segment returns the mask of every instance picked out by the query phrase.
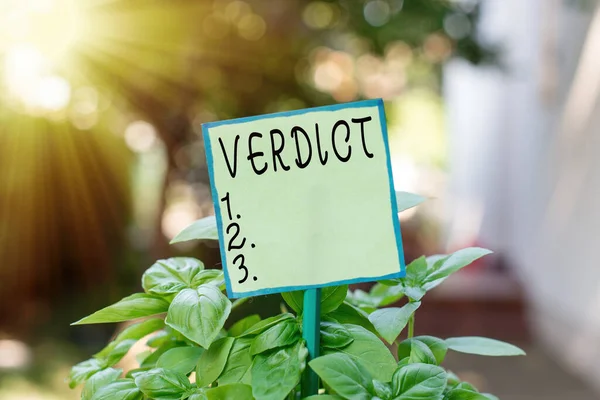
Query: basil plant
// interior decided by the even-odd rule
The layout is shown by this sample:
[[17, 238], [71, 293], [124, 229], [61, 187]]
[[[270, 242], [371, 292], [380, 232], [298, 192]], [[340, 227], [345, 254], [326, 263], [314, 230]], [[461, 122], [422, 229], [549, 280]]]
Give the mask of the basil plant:
[[[427, 292], [440, 284], [450, 275], [491, 252], [480, 248], [467, 248], [448, 255], [421, 257], [408, 264], [405, 278], [376, 282], [369, 291], [351, 290], [346, 285], [323, 288], [321, 297], [320, 356], [307, 362], [308, 351], [302, 338], [303, 292], [282, 293], [282, 313], [265, 319], [252, 315], [230, 322], [230, 313], [244, 301], [231, 301], [225, 296], [223, 271], [204, 268], [202, 261], [192, 258], [180, 257], [157, 261], [142, 276], [143, 293], [133, 294], [74, 323], [79, 324], [112, 323], [134, 320], [97, 354], [73, 367], [68, 378], [71, 389], [83, 384], [81, 399], [86, 400], [276, 400], [299, 399], [330, 400], [337, 399], [366, 400], [492, 400], [498, 397], [483, 393], [442, 367], [447, 351], [452, 351], [489, 356], [513, 356], [525, 354], [520, 348], [496, 340], [478, 337], [439, 338], [431, 336], [414, 336], [415, 314]], [[209, 217], [197, 221], [176, 237], [174, 241], [197, 239], [217, 240], [215, 218]], [[300, 386], [307, 364], [320, 378], [319, 394], [303, 397]], [[144, 341], [146, 350], [136, 354], [137, 368], [126, 371], [118, 367], [121, 360], [140, 339]], [[398, 208], [402, 210], [415, 206], [423, 200], [420, 196], [397, 192]]]

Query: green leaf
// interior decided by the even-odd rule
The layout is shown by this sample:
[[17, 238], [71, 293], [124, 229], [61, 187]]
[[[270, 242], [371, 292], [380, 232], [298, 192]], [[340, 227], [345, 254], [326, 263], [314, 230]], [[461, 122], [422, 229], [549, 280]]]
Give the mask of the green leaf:
[[136, 339], [129, 339], [116, 342], [115, 346], [111, 349], [109, 353], [104, 356], [101, 360], [104, 367], [109, 367], [114, 365], [120, 361], [137, 341]]
[[471, 390], [459, 388], [455, 388], [447, 392], [443, 398], [443, 400], [497, 400], [497, 397], [488, 394], [484, 394]]
[[390, 279], [384, 279], [377, 282], [386, 286], [394, 286], [398, 285], [402, 282], [401, 279], [402, 278], [394, 278]]
[[100, 388], [94, 393], [92, 400], [143, 400], [143, 395], [132, 379], [120, 379]]
[[335, 353], [319, 357], [309, 362], [309, 365], [322, 380], [337, 394], [347, 399], [366, 400], [370, 400], [374, 391], [373, 383], [369, 373], [362, 365], [353, 358], [345, 354]]
[[207, 351], [204, 352], [200, 357], [197, 364], [196, 375], [196, 380], [197, 386], [202, 387], [210, 385], [219, 378], [225, 367], [229, 355], [235, 340], [234, 338], [222, 338], [212, 343]]
[[398, 286], [391, 286], [389, 290], [398, 294], [402, 293], [408, 297], [413, 301], [420, 301], [427, 291], [422, 286], [426, 280], [428, 272], [427, 268], [428, 268], [425, 257], [421, 257], [414, 260], [406, 267], [406, 276], [400, 279], [382, 282], [388, 286], [395, 282]]
[[391, 385], [387, 383], [381, 382], [377, 380], [373, 380], [373, 383], [374, 391], [377, 397], [384, 400], [388, 400], [392, 398], [392, 392]]
[[[420, 301], [426, 293], [426, 290], [418, 284], [412, 284], [403, 278], [401, 279], [396, 279], [380, 281], [379, 283], [383, 286], [389, 286], [389, 295], [381, 300], [380, 306], [384, 306], [392, 303], [400, 299], [404, 295], [408, 297], [413, 301]], [[378, 289], [378, 291], [382, 291], [384, 289]]]
[[194, 258], [186, 257], [175, 257], [155, 262], [150, 268], [148, 268], [144, 273], [142, 277], [142, 286], [146, 292], [163, 296], [177, 293], [186, 288], [195, 288], [192, 283], [196, 275], [204, 270], [204, 264], [200, 261]]
[[156, 364], [158, 360], [164, 353], [173, 348], [180, 347], [184, 347], [189, 345], [185, 342], [179, 341], [170, 341], [166, 342], [160, 346], [153, 352], [145, 358], [140, 363], [140, 367], [143, 368], [152, 367], [152, 368], [156, 367]]
[[443, 394], [446, 384], [446, 373], [442, 368], [434, 365], [424, 364], [409, 364], [398, 369], [393, 375], [392, 382], [394, 400], [442, 400]]
[[298, 324], [295, 319], [286, 319], [275, 325], [274, 325], [258, 335], [254, 340], [250, 348], [251, 355], [255, 355], [264, 352], [268, 350], [291, 345], [300, 339], [300, 333]]
[[103, 367], [100, 361], [93, 358], [77, 364], [71, 368], [70, 374], [68, 380], [70, 388], [74, 388], [85, 381], [91, 376], [99, 371], [103, 369]]
[[461, 383], [460, 379], [456, 374], [449, 370], [446, 371], [447, 376], [447, 380], [448, 384], [447, 386], [452, 387], [454, 387], [460, 383]]
[[218, 288], [210, 285], [204, 285], [196, 289], [185, 289], [178, 293], [169, 307], [166, 320], [166, 324], [177, 330], [187, 338], [197, 343], [205, 349], [209, 347], [212, 342], [219, 334], [224, 325], [231, 310], [231, 302], [221, 292]]
[[403, 281], [408, 286], [413, 286], [417, 287], [421, 285], [427, 276], [427, 262], [425, 257], [421, 256], [410, 263], [406, 268], [406, 275]]
[[247, 297], [243, 298], [235, 299], [232, 303], [232, 309], [235, 309], [239, 307], [248, 302], [251, 298], [252, 297]]
[[230, 327], [229, 331], [229, 335], [234, 336], [234, 337], [239, 336], [256, 324], [261, 321], [260, 315], [254, 314], [246, 317], [238, 321]]
[[209, 216], [204, 218], [203, 218], [196, 221], [184, 229], [173, 238], [170, 243], [172, 244], [192, 240], [219, 240], [216, 220], [215, 216]]
[[423, 286], [426, 290], [430, 290], [438, 285], [450, 275], [475, 261], [480, 258], [491, 253], [491, 251], [486, 249], [473, 247], [460, 250], [447, 257], [437, 261], [434, 265], [433, 270], [429, 272]]
[[108, 368], [103, 370], [99, 371], [91, 376], [88, 380], [84, 386], [81, 396], [81, 400], [91, 400], [93, 396], [98, 389], [107, 385], [117, 380], [121, 375], [123, 371], [119, 369]]
[[343, 400], [343, 397], [342, 397], [335, 395], [321, 394], [323, 395], [315, 395], [303, 398], [303, 400]]
[[300, 381], [301, 373], [304, 368], [307, 352], [303, 342], [299, 341], [296, 345], [257, 355], [253, 361], [251, 371], [251, 377], [253, 396], [260, 400], [282, 400]]
[[249, 338], [236, 338], [231, 349], [222, 373], [218, 379], [218, 384], [222, 385], [234, 383], [241, 383], [250, 384], [250, 371], [252, 363], [252, 358], [249, 349], [253, 340]]
[[413, 301], [419, 301], [423, 298], [426, 293], [425, 289], [419, 286], [416, 286], [404, 285], [404, 292], [407, 297], [408, 297]]
[[486, 356], [518, 356], [525, 355], [525, 352], [521, 349], [511, 344], [492, 339], [480, 337], [459, 337], [455, 338], [450, 338], [445, 341], [449, 349], [451, 349], [458, 352]]
[[146, 341], [147, 346], [154, 348], [160, 347], [162, 345], [168, 342], [176, 340], [176, 339], [172, 333], [167, 331], [168, 330], [161, 330], [154, 335]]
[[420, 363], [427, 364], [438, 365], [437, 359], [430, 348], [424, 343], [418, 340], [411, 339], [407, 339], [401, 343], [398, 347], [398, 358], [401, 360], [408, 358], [408, 364], [413, 364]]
[[164, 327], [164, 319], [160, 318], [152, 318], [141, 322], [130, 325], [120, 332], [114, 340], [114, 342], [118, 342], [131, 339], [139, 340], [149, 334], [159, 330]]
[[138, 293], [126, 297], [114, 304], [98, 311], [72, 324], [73, 325], [103, 323], [120, 322], [154, 315], [166, 312], [169, 306], [169, 302], [158, 296], [142, 293]]
[[128, 378], [135, 378], [136, 375], [140, 373], [145, 372], [153, 368], [151, 367], [147, 367], [141, 368], [142, 367], [138, 368], [132, 369], [128, 371], [125, 377]]
[[428, 274], [439, 269], [442, 264], [446, 259], [450, 257], [450, 255], [437, 254], [435, 255], [427, 256], [426, 258], [428, 269]]
[[303, 291], [294, 291], [290, 292], [284, 292], [280, 294], [284, 300], [296, 313], [301, 314], [303, 309]]
[[346, 300], [366, 312], [369, 313], [377, 309], [379, 305], [379, 299], [370, 295], [370, 293], [367, 293], [359, 289], [347, 292]]
[[[321, 289], [321, 314], [323, 315], [331, 312], [335, 310], [343, 303], [348, 291], [348, 285], [337, 286], [325, 287]], [[304, 291], [295, 291], [293, 292], [288, 292], [282, 293], [282, 296], [288, 305], [299, 314], [301, 314], [303, 309], [303, 303]]]
[[290, 319], [295, 319], [294, 315], [290, 313], [281, 314], [271, 317], [267, 318], [257, 323], [241, 334], [240, 337], [244, 337], [248, 336], [257, 335], [268, 329], [273, 326], [285, 320]]
[[185, 393], [193, 389], [193, 387], [185, 375], [169, 370], [161, 368], [156, 368], [139, 374], [135, 376], [135, 383], [140, 390], [147, 396], [156, 400], [180, 400]]
[[383, 382], [389, 382], [396, 368], [396, 361], [388, 349], [378, 337], [364, 328], [360, 326], [349, 324], [343, 324], [348, 329], [354, 340], [350, 345], [342, 349], [324, 349], [324, 354], [341, 353], [346, 354], [365, 367], [372, 377]]
[[[474, 386], [467, 382], [459, 382], [456, 388], [461, 389], [468, 390], [474, 392], [480, 392]], [[448, 381], [450, 380], [448, 379], [447, 379]]]
[[354, 341], [354, 339], [347, 328], [342, 324], [326, 321], [322, 321], [320, 324], [321, 346], [324, 348], [336, 349], [345, 347], [350, 344]]
[[352, 305], [347, 302], [344, 302], [335, 310], [327, 314], [326, 316], [335, 320], [342, 324], [349, 324], [358, 325], [363, 327], [374, 333], [378, 333], [368, 318], [368, 314], [356, 307]]
[[346, 295], [348, 291], [348, 285], [341, 285], [339, 286], [326, 287], [321, 289], [321, 314], [323, 315], [331, 312], [335, 310], [344, 302]]
[[249, 385], [239, 384], [230, 384], [216, 387], [216, 388], [207, 389], [205, 392], [208, 400], [249, 400], [253, 399], [252, 393], [252, 389]]
[[152, 350], [151, 350], [147, 349], [149, 350], [145, 350], [138, 352], [140, 353], [135, 354], [135, 360], [136, 360], [138, 364], [140, 364], [153, 353]]
[[164, 327], [164, 320], [160, 318], [152, 318], [141, 322], [133, 324], [127, 327], [117, 335], [117, 337], [98, 353], [94, 355], [94, 358], [102, 360], [105, 366], [110, 366], [116, 364], [129, 350], [136, 342], [136, 341], [153, 332]]
[[377, 303], [377, 307], [384, 307], [397, 302], [399, 300], [404, 296], [404, 287], [400, 284], [396, 284], [395, 286], [391, 286], [380, 283], [376, 283], [371, 289], [369, 294]]
[[398, 367], [402, 367], [409, 364], [409, 357], [405, 357], [399, 360], [397, 365]]
[[399, 213], [406, 210], [414, 207], [422, 203], [427, 200], [425, 197], [415, 194], [407, 192], [399, 191], [395, 191], [396, 198], [396, 202]]
[[224, 284], [224, 276], [223, 271], [215, 269], [210, 269], [201, 271], [193, 277], [191, 285], [192, 288], [196, 288], [202, 285], [207, 284], [211, 284], [216, 286], [220, 286]]
[[400, 360], [408, 356], [412, 361], [420, 358], [416, 355], [412, 356], [414, 351], [418, 351], [422, 349], [421, 345], [417, 348], [415, 347], [413, 352], [413, 344], [415, 342], [420, 342], [429, 349], [435, 360], [435, 364], [440, 365], [443, 361], [448, 350], [448, 346], [444, 340], [430, 336], [416, 336], [418, 337], [411, 338], [404, 341], [398, 346], [398, 359]]
[[421, 303], [419, 302], [410, 302], [400, 308], [386, 308], [377, 310], [369, 315], [369, 319], [381, 337], [386, 340], [389, 344], [393, 344], [396, 339], [400, 334], [407, 324], [410, 317], [419, 307]]
[[156, 364], [156, 368], [162, 368], [172, 370], [181, 374], [186, 375], [195, 369], [199, 359], [204, 351], [204, 349], [197, 347], [185, 346], [187, 347], [178, 347], [170, 349], [161, 355]]

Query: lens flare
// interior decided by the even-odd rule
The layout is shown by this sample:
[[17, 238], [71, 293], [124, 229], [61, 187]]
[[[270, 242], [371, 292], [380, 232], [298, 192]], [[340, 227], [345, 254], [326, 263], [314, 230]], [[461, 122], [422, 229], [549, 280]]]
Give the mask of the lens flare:
[[4, 84], [9, 98], [23, 105], [29, 110], [58, 111], [68, 106], [72, 84], [55, 72], [65, 64], [69, 50], [82, 35], [82, 18], [74, 0], [9, 0], [0, 16], [0, 31], [2, 38], [0, 42], [0, 52], [4, 59]]

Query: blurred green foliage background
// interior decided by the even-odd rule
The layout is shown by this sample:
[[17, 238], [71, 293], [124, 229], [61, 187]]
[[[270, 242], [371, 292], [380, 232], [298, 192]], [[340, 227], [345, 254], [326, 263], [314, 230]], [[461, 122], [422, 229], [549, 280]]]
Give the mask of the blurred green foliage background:
[[[494, 62], [494, 52], [477, 40], [478, 1], [420, 0], [261, 1], [257, 0], [4, 0], [0, 5], [0, 340], [17, 338], [31, 344], [35, 352], [60, 361], [63, 342], [92, 345], [99, 331], [70, 330], [68, 323], [137, 288], [140, 272], [158, 258], [176, 254], [190, 254], [203, 258], [208, 265], [218, 264], [218, 253], [207, 243], [170, 248], [167, 241], [190, 222], [212, 212], [200, 124], [204, 122], [370, 98], [386, 99], [392, 149], [405, 173], [404, 185], [415, 183], [414, 168], [444, 171], [446, 155], [440, 89], [444, 61], [457, 56], [475, 63]], [[418, 236], [407, 235], [409, 254], [419, 255], [424, 245]], [[34, 361], [49, 367], [48, 358]], [[53, 386], [54, 369], [47, 380]], [[104, 327], [105, 336], [115, 327]]]

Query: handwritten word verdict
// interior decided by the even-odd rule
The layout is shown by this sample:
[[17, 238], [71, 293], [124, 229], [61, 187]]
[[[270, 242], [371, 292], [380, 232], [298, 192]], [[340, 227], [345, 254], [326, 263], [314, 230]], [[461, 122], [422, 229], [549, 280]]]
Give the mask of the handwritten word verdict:
[[[270, 129], [269, 133], [253, 132], [249, 133], [241, 146], [247, 151], [241, 156], [248, 160], [253, 171], [258, 175], [263, 175], [270, 167], [275, 171], [289, 171], [293, 165], [301, 169], [306, 168], [313, 159], [313, 148], [319, 163], [325, 166], [329, 160], [329, 148], [339, 162], [348, 162], [352, 156], [353, 148], [351, 143], [355, 136], [360, 136], [360, 152], [369, 158], [373, 158], [374, 154], [368, 150], [365, 135], [365, 123], [372, 121], [372, 117], [367, 116], [360, 118], [352, 118], [350, 123], [343, 119], [338, 120], [322, 134], [318, 122], [311, 129], [306, 129], [300, 126], [293, 126], [287, 135], [280, 129], [276, 128]], [[227, 150], [222, 138], [218, 139], [225, 163], [232, 178], [236, 178], [241, 135], [236, 134], [233, 144], [233, 149]], [[270, 141], [270, 155], [256, 149], [256, 141]], [[283, 159], [289, 160], [292, 153], [294, 157], [293, 163]]]

